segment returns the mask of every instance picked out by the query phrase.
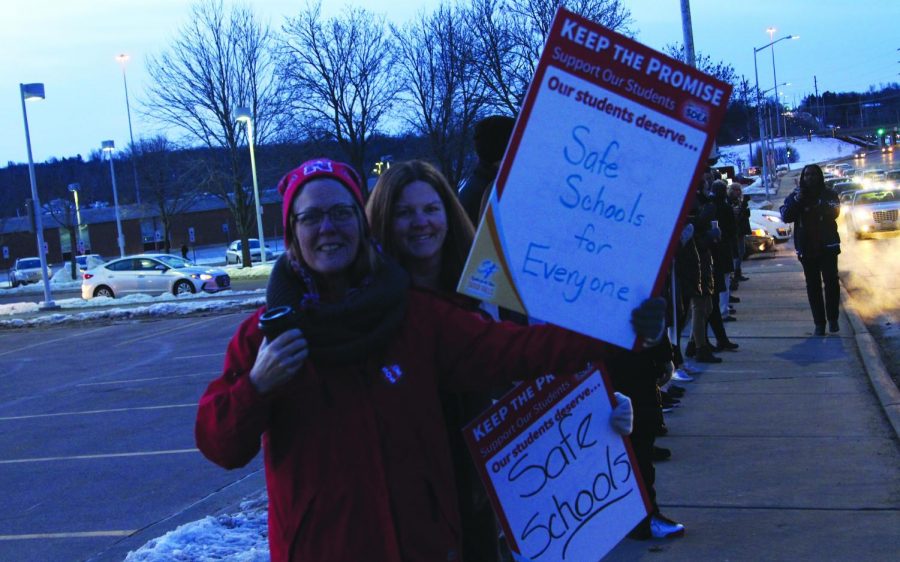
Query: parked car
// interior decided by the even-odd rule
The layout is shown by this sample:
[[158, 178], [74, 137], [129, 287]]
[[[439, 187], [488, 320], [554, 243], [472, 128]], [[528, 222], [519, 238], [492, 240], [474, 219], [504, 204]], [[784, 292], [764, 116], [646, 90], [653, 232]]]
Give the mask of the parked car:
[[[240, 240], [234, 240], [228, 247], [226, 251], [226, 264], [238, 264], [242, 263], [242, 244]], [[258, 239], [254, 238], [248, 239], [250, 247], [251, 262], [257, 262], [261, 261], [260, 243]], [[265, 243], [265, 253], [267, 261], [273, 259], [274, 254], [270, 246]]]
[[167, 254], [141, 254], [117, 259], [85, 271], [82, 282], [82, 298], [106, 297], [113, 298], [135, 293], [160, 294], [168, 292], [178, 295], [193, 293], [198, 291], [215, 292], [230, 288], [230, 277], [223, 269], [198, 266], [183, 258]]
[[745, 251], [745, 255], [748, 256], [775, 251], [775, 239], [771, 236], [767, 234], [765, 229], [760, 225], [751, 221], [752, 232], [744, 237]]
[[776, 243], [780, 243], [788, 241], [791, 237], [793, 232], [793, 225], [782, 220], [780, 212], [776, 211], [759, 209], [750, 209], [751, 228], [754, 223], [764, 230], [767, 235], [772, 237]]
[[9, 274], [10, 285], [14, 287], [31, 283], [36, 283], [42, 280], [42, 272], [40, 258], [36, 257], [30, 257], [26, 258], [17, 258]]
[[[75, 256], [76, 265], [78, 269], [76, 280], [87, 270], [103, 264], [105, 260], [98, 254], [85, 254]], [[57, 279], [57, 275], [62, 275], [65, 281], [72, 281], [70, 276], [71, 268], [71, 262], [67, 259], [61, 266], [51, 274], [51, 279]]]
[[900, 189], [895, 188], [891, 189], [867, 189], [856, 192], [851, 202], [847, 216], [847, 222], [848, 232], [852, 233], [857, 239], [862, 239], [874, 233], [900, 230], [900, 222], [897, 217], [900, 212]]

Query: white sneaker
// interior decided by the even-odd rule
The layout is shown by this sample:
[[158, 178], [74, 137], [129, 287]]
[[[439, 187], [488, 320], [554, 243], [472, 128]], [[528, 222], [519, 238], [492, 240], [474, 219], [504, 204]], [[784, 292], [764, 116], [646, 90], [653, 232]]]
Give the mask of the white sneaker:
[[672, 378], [673, 381], [686, 382], [690, 382], [694, 380], [694, 377], [690, 376], [684, 369], [680, 368], [674, 371]]

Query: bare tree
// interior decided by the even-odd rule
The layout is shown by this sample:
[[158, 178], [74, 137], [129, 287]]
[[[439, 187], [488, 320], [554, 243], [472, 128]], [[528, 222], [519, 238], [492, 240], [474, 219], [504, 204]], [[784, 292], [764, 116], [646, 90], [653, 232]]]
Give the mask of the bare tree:
[[246, 171], [247, 150], [241, 147], [246, 143], [246, 128], [236, 123], [237, 107], [250, 107], [253, 117], [253, 130], [256, 144], [265, 143], [277, 130], [286, 113], [284, 92], [273, 71], [274, 38], [268, 27], [258, 22], [250, 8], [235, 5], [226, 13], [222, 0], [203, 0], [193, 6], [192, 19], [183, 27], [170, 48], [158, 57], [149, 57], [147, 66], [152, 82], [142, 102], [142, 110], [149, 116], [185, 133], [188, 139], [224, 153], [222, 168], [209, 176], [207, 184], [213, 193], [225, 202], [234, 218], [242, 244], [244, 265], [251, 264], [248, 239], [255, 227], [255, 216], [251, 190], [244, 189], [244, 184], [249, 183]]
[[199, 196], [198, 184], [199, 165], [195, 162], [185, 162], [186, 152], [179, 153], [177, 147], [162, 135], [149, 139], [141, 139], [137, 144], [135, 153], [139, 155], [138, 172], [142, 188], [145, 194], [144, 200], [146, 204], [154, 206], [159, 214], [163, 229], [164, 252], [170, 253], [172, 240], [171, 225], [173, 217], [182, 214], [190, 208]]
[[[735, 87], [739, 84], [739, 78], [733, 66], [723, 61], [714, 61], [710, 55], [697, 52], [695, 56], [695, 67], [699, 70]], [[666, 45], [663, 49], [664, 53], [673, 58], [682, 62], [686, 62], [687, 58], [685, 47], [683, 43], [672, 43]]]
[[460, 8], [442, 5], [431, 15], [423, 14], [415, 21], [401, 28], [394, 28], [398, 49], [398, 66], [404, 88], [402, 99], [406, 108], [405, 118], [417, 133], [428, 139], [432, 157], [453, 187], [463, 178], [468, 148], [469, 132], [484, 108], [486, 91], [483, 82], [479, 80], [474, 48], [474, 35], [467, 24], [466, 15]]
[[621, 0], [473, 0], [470, 25], [477, 37], [477, 43], [481, 64], [480, 75], [491, 94], [491, 104], [497, 110], [510, 116], [517, 113], [533, 76], [556, 10], [561, 6], [615, 31], [629, 34], [630, 12]]
[[[53, 222], [65, 232], [68, 237], [70, 250], [71, 279], [77, 279], [77, 265], [75, 259], [77, 252], [79, 221], [74, 198], [69, 190], [69, 185], [78, 183], [79, 172], [82, 162], [81, 157], [76, 158], [64, 158], [60, 160], [52, 160], [53, 165], [43, 165], [38, 168], [39, 179], [44, 199], [42, 211], [35, 209], [36, 212], [48, 212]], [[82, 188], [79, 183], [78, 189]]]
[[288, 19], [283, 29], [281, 76], [291, 89], [291, 102], [311, 134], [323, 136], [338, 143], [356, 170], [364, 177], [367, 144], [382, 122], [395, 100], [400, 87], [393, 74], [395, 47], [383, 18], [360, 8], [347, 8], [342, 16], [329, 19], [322, 18], [320, 1], [308, 4], [298, 17]]

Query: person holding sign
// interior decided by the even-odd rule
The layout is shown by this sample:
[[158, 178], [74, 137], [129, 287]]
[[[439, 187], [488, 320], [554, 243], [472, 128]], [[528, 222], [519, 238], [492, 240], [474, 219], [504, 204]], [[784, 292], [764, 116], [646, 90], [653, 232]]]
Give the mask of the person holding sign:
[[[276, 264], [291, 286], [268, 287], [267, 303], [242, 323], [227, 347], [223, 374], [210, 384], [200, 400], [195, 427], [196, 446], [208, 459], [225, 468], [243, 467], [264, 449], [269, 505], [269, 540], [272, 560], [460, 560], [460, 527], [449, 448], [440, 408], [439, 390], [484, 390], [514, 379], [534, 378], [551, 371], [562, 374], [581, 370], [588, 360], [607, 358], [617, 353], [607, 345], [551, 325], [527, 327], [491, 322], [429, 292], [410, 288], [408, 274], [374, 244], [364, 213], [360, 179], [348, 164], [316, 158], [291, 171], [280, 182], [286, 251]], [[653, 338], [662, 332], [664, 310], [653, 300], [637, 308], [632, 320], [638, 337]], [[284, 320], [277, 331], [269, 327], [276, 317]]]
[[[475, 234], [472, 225], [443, 175], [433, 166], [425, 161], [414, 160], [396, 164], [380, 176], [372, 195], [367, 204], [367, 213], [373, 233], [389, 256], [393, 257], [409, 272], [414, 286], [435, 291], [469, 309], [478, 310], [477, 301], [454, 292]], [[442, 393], [442, 401], [457, 487], [463, 534], [463, 559], [487, 562], [498, 559], [498, 536], [496, 523], [485, 491], [463, 439], [462, 427], [490, 406], [492, 396], [499, 397], [500, 392], [490, 393]], [[631, 401], [625, 394], [616, 393], [618, 403], [610, 420], [617, 432], [624, 435], [629, 434], [632, 426]]]

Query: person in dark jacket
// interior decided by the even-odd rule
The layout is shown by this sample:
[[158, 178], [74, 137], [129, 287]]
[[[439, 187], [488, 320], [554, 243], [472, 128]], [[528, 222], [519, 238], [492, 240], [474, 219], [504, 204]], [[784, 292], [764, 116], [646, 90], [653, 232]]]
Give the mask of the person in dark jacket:
[[825, 335], [826, 320], [831, 333], [839, 332], [839, 308], [840, 292], [838, 276], [838, 255], [840, 251], [840, 241], [836, 220], [840, 212], [839, 200], [836, 194], [825, 187], [823, 173], [820, 167], [814, 164], [803, 167], [797, 189], [788, 195], [780, 209], [782, 218], [785, 222], [794, 223], [794, 246], [804, 271], [807, 293], [815, 325], [814, 335]]
[[[620, 352], [589, 338], [550, 325], [527, 327], [486, 320], [429, 291], [410, 288], [408, 273], [382, 252], [371, 237], [358, 176], [348, 164], [316, 158], [289, 172], [280, 182], [286, 251], [276, 264], [291, 286], [267, 290], [267, 303], [242, 323], [228, 345], [222, 375], [210, 384], [200, 400], [195, 427], [196, 446], [210, 460], [228, 469], [247, 465], [263, 448], [269, 503], [269, 542], [272, 561], [305, 560], [461, 560], [459, 515], [449, 447], [438, 391], [478, 391], [521, 378], [534, 378], [548, 372], [572, 373], [582, 369], [588, 361], [608, 359]], [[633, 323], [637, 336], [653, 340], [664, 328], [664, 306], [650, 299], [634, 310]], [[265, 335], [259, 319], [266, 310], [288, 305], [296, 312], [284, 333]]]
[[511, 135], [515, 122], [512, 117], [497, 115], [484, 118], [475, 125], [473, 140], [478, 160], [477, 166], [459, 193], [459, 198], [472, 224], [477, 226], [487, 201]]

